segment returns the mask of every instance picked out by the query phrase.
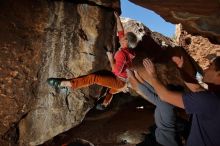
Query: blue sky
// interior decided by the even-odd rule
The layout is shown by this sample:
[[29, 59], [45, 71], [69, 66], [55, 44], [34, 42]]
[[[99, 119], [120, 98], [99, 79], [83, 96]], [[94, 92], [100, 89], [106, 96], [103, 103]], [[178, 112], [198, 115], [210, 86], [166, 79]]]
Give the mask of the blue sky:
[[134, 4], [130, 2], [127, 0], [121, 0], [121, 3], [122, 15], [120, 16], [127, 17], [137, 20], [141, 22], [151, 30], [154, 31], [158, 32], [166, 36], [171, 37], [172, 37], [175, 32], [175, 25], [165, 21], [165, 20], [158, 15], [152, 11]]

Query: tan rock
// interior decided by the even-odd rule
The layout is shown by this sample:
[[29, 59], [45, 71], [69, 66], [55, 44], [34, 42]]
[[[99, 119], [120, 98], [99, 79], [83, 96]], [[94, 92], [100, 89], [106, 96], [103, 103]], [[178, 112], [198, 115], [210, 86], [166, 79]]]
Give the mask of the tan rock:
[[208, 39], [201, 36], [194, 36], [186, 32], [181, 25], [177, 25], [176, 28], [177, 32], [176, 30], [177, 42], [180, 46], [183, 46], [187, 51], [198, 63], [203, 69], [207, 68], [207, 67], [210, 63], [211, 60], [215, 57], [220, 55], [219, 53], [220, 51], [220, 45], [214, 44], [211, 43]]

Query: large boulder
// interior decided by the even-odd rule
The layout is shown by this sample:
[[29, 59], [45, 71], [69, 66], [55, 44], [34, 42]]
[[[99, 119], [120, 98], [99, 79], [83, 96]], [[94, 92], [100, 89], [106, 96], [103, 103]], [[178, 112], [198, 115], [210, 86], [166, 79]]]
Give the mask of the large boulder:
[[[7, 145], [7, 140], [11, 142], [19, 140], [19, 144], [23, 146], [28, 145], [38, 145], [60, 133], [65, 131], [75, 126], [81, 122], [88, 111], [93, 105], [99, 94], [100, 88], [97, 86], [74, 91], [70, 93], [58, 94], [46, 84], [47, 77], [58, 77], [71, 78], [83, 75], [99, 70], [109, 68], [107, 57], [106, 58], [104, 47], [114, 48], [115, 42], [115, 31], [116, 29], [114, 21], [113, 8], [120, 9], [120, 4], [118, 0], [112, 1], [103, 0], [97, 1], [65, 1], [23, 0], [18, 2], [11, 0], [8, 1], [4, 0], [0, 2], [1, 11], [0, 9], [0, 39], [1, 43], [0, 55], [1, 63], [0, 68], [1, 72], [0, 105], [1, 110], [0, 117], [0, 134], [6, 141], [1, 140], [1, 145]], [[19, 133], [17, 128], [19, 126]]]

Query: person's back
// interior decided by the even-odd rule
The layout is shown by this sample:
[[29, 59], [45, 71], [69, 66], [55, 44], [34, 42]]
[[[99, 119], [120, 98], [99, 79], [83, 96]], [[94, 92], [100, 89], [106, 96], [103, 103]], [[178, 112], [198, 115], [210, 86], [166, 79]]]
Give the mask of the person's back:
[[202, 146], [220, 146], [220, 135], [219, 137], [220, 131], [220, 124], [219, 126], [220, 120], [220, 97], [219, 95], [209, 91], [199, 91], [201, 92], [189, 93], [184, 94], [183, 98], [184, 106], [185, 104], [185, 109], [188, 114], [192, 114], [192, 120], [191, 131], [187, 141], [187, 146], [193, 146], [197, 145]]
[[[198, 84], [194, 83], [187, 83], [185, 82], [188, 88], [189, 87], [190, 88], [192, 92], [183, 94], [182, 97], [183, 106], [187, 113], [192, 115], [192, 122], [190, 134], [187, 141], [187, 146], [193, 146], [197, 145], [202, 146], [219, 146], [220, 144], [220, 136], [219, 138], [220, 128], [219, 124], [220, 122], [220, 93], [219, 89], [220, 85], [220, 58], [218, 55], [213, 61], [206, 70], [204, 70], [202, 82], [206, 83], [208, 88], [208, 90], [203, 88], [203, 87]], [[174, 61], [180, 69], [183, 65], [183, 61], [182, 57], [175, 57]]]

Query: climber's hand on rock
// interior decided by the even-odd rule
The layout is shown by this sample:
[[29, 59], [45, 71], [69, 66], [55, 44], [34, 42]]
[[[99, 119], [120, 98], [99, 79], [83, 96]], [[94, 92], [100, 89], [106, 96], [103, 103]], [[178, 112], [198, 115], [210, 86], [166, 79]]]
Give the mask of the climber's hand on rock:
[[113, 53], [108, 51], [107, 50], [106, 54], [109, 60], [109, 61], [113, 61], [114, 60], [113, 55]]
[[117, 20], [119, 17], [119, 15], [117, 11], [114, 11], [114, 15]]

